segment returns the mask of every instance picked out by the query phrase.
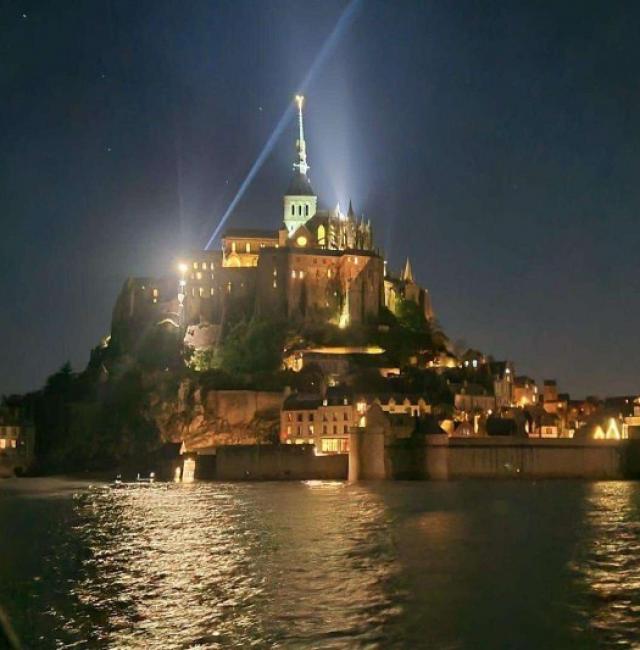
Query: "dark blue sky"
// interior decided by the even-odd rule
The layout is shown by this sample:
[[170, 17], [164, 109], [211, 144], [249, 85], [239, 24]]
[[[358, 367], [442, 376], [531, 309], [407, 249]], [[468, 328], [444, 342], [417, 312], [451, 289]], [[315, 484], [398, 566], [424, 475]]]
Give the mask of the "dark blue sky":
[[[325, 206], [349, 200], [374, 221], [378, 241], [395, 268], [410, 254], [418, 280], [430, 289], [438, 317], [449, 335], [496, 356], [515, 360], [518, 372], [555, 379], [574, 395], [640, 392], [639, 322], [640, 88], [638, 76], [640, 5], [635, 2], [570, 1], [492, 2], [377, 2], [364, 0], [347, 30], [307, 89], [306, 126], [312, 183]], [[112, 305], [126, 276], [169, 273], [184, 249], [205, 244], [347, 4], [343, 2], [96, 1], [92, 2], [4, 2], [1, 6], [0, 101], [0, 296], [0, 393], [36, 388], [67, 359], [81, 369], [91, 348], [108, 331]], [[293, 155], [295, 127], [292, 121], [228, 224], [277, 227]]]

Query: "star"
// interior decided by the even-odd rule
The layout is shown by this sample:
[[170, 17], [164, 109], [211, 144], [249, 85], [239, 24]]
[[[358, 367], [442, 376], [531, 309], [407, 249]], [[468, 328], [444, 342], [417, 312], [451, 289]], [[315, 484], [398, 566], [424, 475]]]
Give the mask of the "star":
[[26, 13], [22, 13], [21, 16], [23, 19], [27, 19], [28, 15]]

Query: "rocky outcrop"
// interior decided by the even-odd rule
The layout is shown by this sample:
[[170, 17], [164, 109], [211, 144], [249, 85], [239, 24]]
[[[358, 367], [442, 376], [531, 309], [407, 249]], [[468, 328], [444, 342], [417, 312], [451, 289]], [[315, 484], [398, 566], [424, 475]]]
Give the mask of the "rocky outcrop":
[[157, 392], [150, 393], [149, 404], [149, 414], [159, 429], [161, 438], [165, 442], [184, 442], [188, 450], [214, 446], [234, 444], [254, 444], [272, 442], [277, 438], [280, 411], [284, 397], [281, 392], [273, 392], [246, 390], [206, 390], [186, 379], [180, 385], [172, 399]]

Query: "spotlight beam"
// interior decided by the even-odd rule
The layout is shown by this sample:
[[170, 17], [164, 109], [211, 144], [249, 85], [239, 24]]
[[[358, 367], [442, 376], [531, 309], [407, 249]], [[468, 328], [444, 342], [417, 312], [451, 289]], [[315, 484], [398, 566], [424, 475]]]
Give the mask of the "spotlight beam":
[[[279, 138], [282, 134], [294, 111], [293, 106], [290, 101], [264, 146], [219, 222], [205, 246], [205, 250], [209, 250], [240, 200], [269, 155]], [[362, 0], [350, 0], [349, 4], [345, 7], [334, 28], [329, 35], [322, 46], [298, 89], [299, 93], [303, 94], [310, 83], [329, 57], [345, 32], [352, 23], [356, 12]]]

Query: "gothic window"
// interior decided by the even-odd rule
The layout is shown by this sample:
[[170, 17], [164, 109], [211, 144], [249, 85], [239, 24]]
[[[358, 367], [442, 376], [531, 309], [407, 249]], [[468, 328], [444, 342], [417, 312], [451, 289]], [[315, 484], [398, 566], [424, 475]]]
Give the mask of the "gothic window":
[[305, 216], [309, 216], [309, 205], [307, 205], [309, 204], [305, 205]]
[[294, 216], [295, 216], [295, 205], [292, 204], [291, 207], [291, 215]]
[[324, 225], [321, 224], [318, 228], [317, 233], [318, 244], [323, 247], [325, 244], [326, 233]]
[[298, 212], [299, 216], [302, 216], [303, 210], [302, 205], [299, 205], [298, 208]]

